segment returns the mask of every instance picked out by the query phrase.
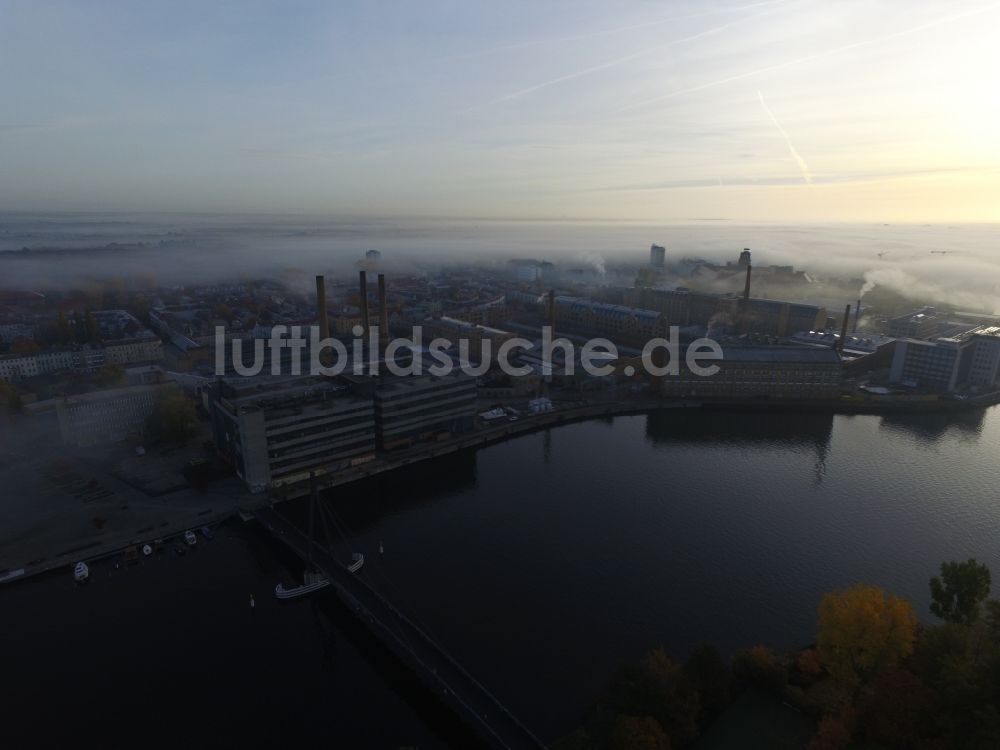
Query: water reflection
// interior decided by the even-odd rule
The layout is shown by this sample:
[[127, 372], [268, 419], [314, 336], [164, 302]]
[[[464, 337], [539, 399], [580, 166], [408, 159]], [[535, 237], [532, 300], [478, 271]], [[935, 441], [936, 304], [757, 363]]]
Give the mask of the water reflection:
[[804, 442], [818, 446], [828, 446], [833, 430], [834, 415], [829, 413], [761, 412], [736, 412], [724, 414], [702, 410], [677, 409], [656, 411], [649, 414], [646, 421], [646, 436], [653, 444], [686, 443], [713, 443], [719, 445], [764, 443], [777, 447], [792, 445], [798, 446]]
[[925, 443], [937, 443], [946, 437], [969, 443], [977, 442], [982, 435], [986, 412], [985, 409], [951, 413], [905, 414], [881, 416], [879, 429], [887, 432], [907, 434]]
[[[463, 450], [448, 455], [416, 463], [410, 466], [380, 474], [366, 480], [330, 490], [324, 494], [324, 499], [334, 501], [339, 518], [354, 532], [361, 532], [379, 524], [383, 518], [400, 510], [441, 501], [456, 494], [474, 489], [477, 482], [477, 450]], [[296, 501], [296, 510], [290, 511], [284, 504], [281, 511], [304, 518], [303, 511], [306, 501]]]

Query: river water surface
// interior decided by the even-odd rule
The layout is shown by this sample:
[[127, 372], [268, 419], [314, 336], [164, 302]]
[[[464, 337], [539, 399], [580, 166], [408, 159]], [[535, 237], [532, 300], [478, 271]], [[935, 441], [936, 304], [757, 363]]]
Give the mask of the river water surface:
[[[910, 597], [921, 619], [930, 622], [928, 582], [942, 560], [977, 557], [1000, 575], [1000, 409], [972, 415], [896, 417], [674, 411], [573, 424], [401, 470], [328, 495], [338, 546], [365, 552], [367, 579], [428, 631], [547, 742], [571, 729], [617, 665], [659, 644], [680, 659], [702, 642], [713, 642], [725, 653], [762, 642], [782, 650], [812, 641], [820, 594], [861, 580]], [[225, 744], [314, 736], [345, 747], [445, 746], [463, 743], [457, 729], [327, 592], [310, 601], [277, 602], [270, 593], [277, 581], [291, 582], [300, 565], [257, 530], [234, 521], [183, 558], [171, 552], [127, 568], [99, 562], [90, 585], [78, 589], [67, 570], [0, 589], [0, 636], [5, 646], [2, 725], [47, 745], [94, 731], [151, 739], [173, 735]], [[304, 519], [302, 505], [287, 510]]]

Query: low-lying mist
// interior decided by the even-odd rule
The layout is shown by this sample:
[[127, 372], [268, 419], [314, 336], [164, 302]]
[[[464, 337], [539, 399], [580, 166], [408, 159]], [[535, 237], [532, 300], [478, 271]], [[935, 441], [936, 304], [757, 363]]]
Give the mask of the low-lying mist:
[[650, 224], [596, 222], [292, 217], [201, 215], [82, 215], [0, 214], [0, 288], [58, 289], [109, 278], [139, 278], [161, 285], [181, 285], [272, 276], [305, 282], [316, 274], [348, 274], [369, 249], [381, 250], [383, 266], [393, 272], [423, 272], [432, 264], [499, 263], [514, 257], [547, 260], [564, 267], [581, 267], [618, 284], [623, 276], [609, 274], [611, 266], [646, 264], [651, 242], [666, 246], [668, 265], [689, 257], [718, 262], [734, 261], [743, 247], [752, 249], [754, 266], [791, 265], [818, 278], [839, 279], [842, 287], [858, 283], [857, 295], [881, 287], [910, 298], [943, 301], [964, 309], [1000, 312], [1000, 225], [896, 225], [822, 224], [801, 227], [772, 224], [736, 224], [721, 220]]

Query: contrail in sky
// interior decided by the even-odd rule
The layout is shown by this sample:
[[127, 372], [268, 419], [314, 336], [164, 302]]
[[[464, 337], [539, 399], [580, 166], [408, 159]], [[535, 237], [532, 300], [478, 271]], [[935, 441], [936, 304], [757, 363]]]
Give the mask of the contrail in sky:
[[686, 19], [703, 17], [709, 15], [722, 15], [769, 6], [784, 4], [789, 0], [761, 0], [763, 1], [741, 5], [722, 7], [715, 7], [707, 10], [671, 16], [624, 26], [559, 37], [548, 37], [509, 43], [473, 52], [448, 56], [440, 59], [446, 61], [476, 58], [510, 50], [540, 45], [550, 45], [583, 40], [612, 35], [629, 31], [646, 29]]
[[783, 137], [792, 156], [797, 163], [802, 173], [803, 178], [806, 184], [812, 185], [812, 178], [808, 166], [793, 144], [789, 136], [766, 103], [761, 91], [758, 89], [757, 93], [761, 105]]
[[772, 65], [698, 85], [677, 90], [620, 108], [618, 112], [626, 111], [673, 98], [686, 94], [700, 91], [787, 67], [806, 63], [832, 55], [910, 35], [932, 28], [1000, 8], [1000, 1], [965, 12], [945, 17], [878, 37], [859, 41], [799, 58]]
[[[496, 104], [512, 100], [551, 86], [596, 72], [615, 67], [630, 61], [670, 47], [679, 44], [696, 40], [700, 38], [721, 32], [727, 29], [771, 14], [776, 11], [772, 10], [756, 14], [690, 35], [640, 50], [625, 56], [564, 75], [500, 97], [487, 103], [487, 105]], [[784, 4], [787, 0], [781, 0], [778, 5]]]

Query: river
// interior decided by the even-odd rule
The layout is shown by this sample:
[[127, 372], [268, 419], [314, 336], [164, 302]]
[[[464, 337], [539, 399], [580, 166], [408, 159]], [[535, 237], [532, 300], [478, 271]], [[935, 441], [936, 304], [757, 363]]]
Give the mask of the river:
[[[862, 580], [909, 597], [922, 620], [930, 622], [928, 582], [942, 560], [977, 557], [1000, 575], [1000, 409], [978, 414], [893, 417], [676, 410], [573, 424], [428, 462], [337, 490], [324, 500], [336, 519], [337, 545], [366, 553], [365, 577], [442, 643], [547, 742], [571, 729], [617, 665], [659, 644], [680, 659], [702, 642], [714, 643], [725, 653], [762, 642], [782, 650], [812, 641], [821, 592]], [[233, 521], [184, 557], [169, 552], [120, 569], [111, 561], [95, 564], [92, 583], [77, 588], [65, 570], [0, 589], [0, 635], [5, 646], [2, 712], [16, 718], [26, 740], [58, 745], [82, 732], [114, 732], [137, 742], [177, 736], [224, 745], [317, 736], [343, 747], [440, 747], [463, 743], [459, 730], [327, 592], [310, 601], [277, 602], [270, 593], [277, 581], [291, 582], [300, 565], [252, 525]], [[304, 517], [302, 503], [287, 512]]]

